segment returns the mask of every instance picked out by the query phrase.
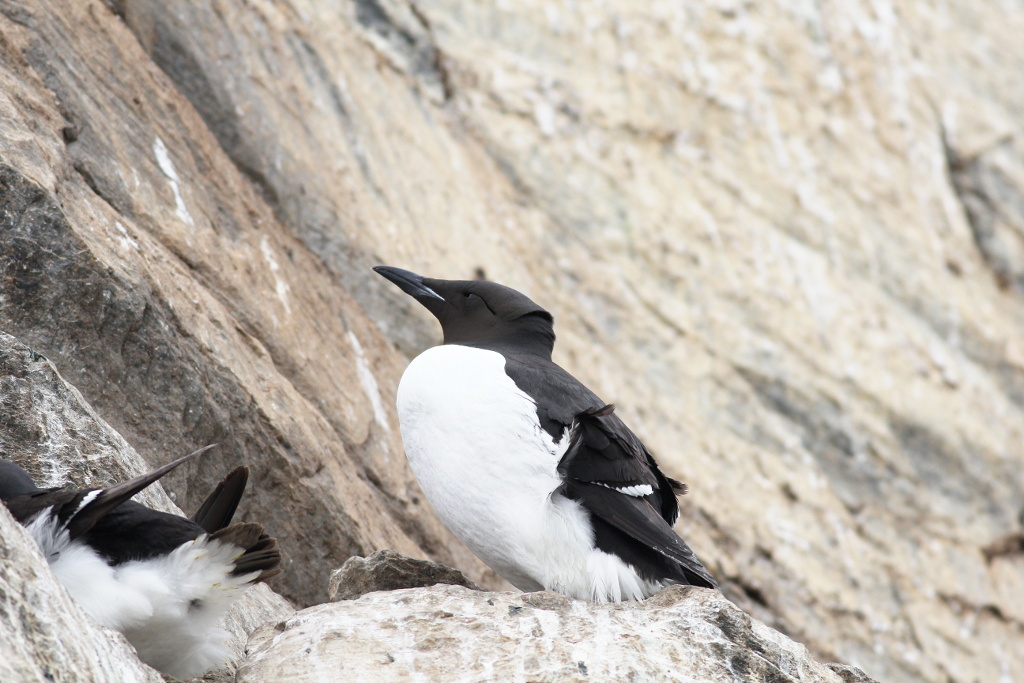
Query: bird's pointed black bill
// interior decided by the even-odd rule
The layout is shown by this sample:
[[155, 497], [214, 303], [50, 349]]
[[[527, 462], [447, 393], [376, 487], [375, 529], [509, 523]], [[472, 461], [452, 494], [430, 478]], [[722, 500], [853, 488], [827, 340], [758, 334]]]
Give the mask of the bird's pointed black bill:
[[92, 500], [75, 513], [67, 526], [69, 537], [73, 539], [88, 531], [94, 526], [99, 519], [171, 471], [217, 445], [211, 444], [145, 474], [103, 490]]
[[443, 297], [423, 283], [423, 277], [410, 271], [394, 267], [384, 266], [377, 266], [372, 269], [393, 283], [406, 293], [415, 298], [432, 298], [444, 301]]

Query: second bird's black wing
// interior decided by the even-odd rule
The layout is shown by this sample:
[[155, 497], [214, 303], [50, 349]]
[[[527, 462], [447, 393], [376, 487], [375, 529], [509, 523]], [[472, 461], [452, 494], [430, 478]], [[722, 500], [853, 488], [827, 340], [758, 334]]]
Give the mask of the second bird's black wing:
[[207, 532], [212, 540], [235, 545], [243, 550], [235, 560], [234, 575], [257, 573], [253, 581], [264, 581], [280, 572], [281, 555], [274, 538], [267, 535], [261, 525], [250, 523], [229, 525], [248, 479], [248, 468], [240, 467], [230, 472], [207, 498], [192, 519], [152, 509], [128, 499], [174, 469], [213, 446], [209, 446], [131, 480], [105, 489], [62, 490], [58, 488], [38, 489], [27, 473], [15, 463], [0, 459], [0, 497], [18, 522], [27, 524], [40, 513], [53, 514], [73, 539], [80, 538], [112, 565], [164, 555]]
[[0, 498], [17, 521], [23, 525], [27, 525], [39, 514], [52, 508], [58, 511], [66, 506], [69, 511], [77, 508], [88, 491], [64, 490], [59, 487], [39, 489], [25, 470], [14, 462], [0, 459]]
[[[101, 520], [132, 497], [158, 480], [171, 471], [213, 447], [209, 445], [151, 471], [127, 481], [101, 490], [93, 496], [94, 491], [79, 491], [74, 498], [59, 509], [58, 518], [67, 527], [71, 540], [88, 532]], [[86, 498], [91, 498], [85, 503]]]
[[203, 530], [190, 520], [151, 509], [129, 499], [177, 467], [212, 447], [208, 446], [128, 481], [103, 489], [81, 489], [77, 490], [45, 489], [13, 496], [4, 501], [15, 518], [22, 524], [27, 524], [39, 514], [51, 514], [57, 519], [58, 529], [66, 530], [70, 540], [83, 538], [113, 564], [133, 559], [142, 559], [162, 553], [198, 536]]

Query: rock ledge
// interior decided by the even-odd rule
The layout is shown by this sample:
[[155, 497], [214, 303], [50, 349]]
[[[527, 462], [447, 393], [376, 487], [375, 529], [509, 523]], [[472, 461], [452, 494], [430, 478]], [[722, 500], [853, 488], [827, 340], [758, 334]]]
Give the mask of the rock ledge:
[[352, 600], [372, 591], [387, 591], [406, 588], [426, 587], [438, 584], [448, 584], [462, 586], [475, 590], [481, 589], [460, 571], [440, 563], [411, 558], [392, 550], [377, 550], [366, 558], [355, 556], [349, 558], [341, 568], [331, 573], [328, 595], [331, 601]]
[[314, 680], [318, 672], [329, 671], [334, 679], [385, 680], [529, 680], [556, 681], [664, 679], [669, 671], [676, 681], [806, 681], [840, 683], [845, 680], [871, 681], [858, 670], [844, 666], [842, 675], [811, 658], [806, 648], [747, 615], [716, 591], [690, 587], [673, 587], [645, 602], [596, 605], [552, 593], [480, 592], [449, 584], [429, 587], [370, 593], [356, 599], [311, 607], [284, 621], [258, 629], [249, 640], [247, 659], [238, 670], [237, 683], [253, 683], [271, 680]]

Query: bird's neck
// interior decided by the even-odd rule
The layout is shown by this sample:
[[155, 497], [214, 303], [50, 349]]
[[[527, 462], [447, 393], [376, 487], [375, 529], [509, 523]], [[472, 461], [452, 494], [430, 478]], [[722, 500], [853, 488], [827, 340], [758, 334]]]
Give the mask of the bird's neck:
[[550, 361], [556, 336], [549, 321], [536, 316], [525, 316], [508, 325], [492, 329], [490, 333], [473, 335], [472, 338], [462, 338], [445, 330], [444, 344], [455, 344], [496, 351], [508, 355], [530, 355], [540, 357]]
[[444, 344], [455, 344], [499, 352], [506, 356], [515, 356], [528, 355], [551, 361], [553, 346], [553, 335], [549, 338], [531, 335], [506, 335], [468, 340], [445, 340]]

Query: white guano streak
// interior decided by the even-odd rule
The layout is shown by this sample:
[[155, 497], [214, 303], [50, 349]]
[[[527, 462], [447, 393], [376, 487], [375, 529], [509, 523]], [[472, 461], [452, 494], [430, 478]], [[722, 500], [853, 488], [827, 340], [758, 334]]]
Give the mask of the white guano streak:
[[185, 224], [194, 229], [195, 223], [188, 211], [180, 189], [180, 179], [170, 158], [166, 146], [158, 136], [153, 145], [153, 151], [159, 167], [170, 182], [176, 205], [175, 210], [176, 214]]
[[357, 376], [363, 389], [370, 401], [375, 421], [386, 430], [390, 430], [386, 412], [383, 405], [378, 385], [370, 368], [363, 349], [358, 339], [350, 329], [347, 334], [349, 341], [352, 346], [356, 356], [356, 366]]
[[286, 314], [290, 316], [291, 314], [288, 295], [290, 289], [288, 284], [279, 276], [280, 267], [275, 257], [267, 236], [263, 236], [260, 245], [261, 252], [275, 280], [275, 291], [278, 298], [284, 306]]

